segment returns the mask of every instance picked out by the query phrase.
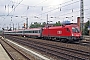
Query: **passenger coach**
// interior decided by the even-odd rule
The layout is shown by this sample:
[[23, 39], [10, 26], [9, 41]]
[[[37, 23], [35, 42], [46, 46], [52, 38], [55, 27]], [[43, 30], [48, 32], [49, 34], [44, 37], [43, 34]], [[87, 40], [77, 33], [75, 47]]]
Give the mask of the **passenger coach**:
[[20, 30], [8, 31], [4, 31], [4, 34], [7, 35], [13, 35], [24, 36], [37, 38], [41, 37], [41, 28], [34, 28], [30, 29], [26, 29]]

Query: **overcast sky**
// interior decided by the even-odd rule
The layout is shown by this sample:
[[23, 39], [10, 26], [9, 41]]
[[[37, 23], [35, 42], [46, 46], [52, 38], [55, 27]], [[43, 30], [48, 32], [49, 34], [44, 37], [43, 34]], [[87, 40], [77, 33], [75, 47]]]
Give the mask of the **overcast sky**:
[[[29, 25], [34, 22], [40, 22], [38, 23], [46, 22], [47, 20], [47, 13], [48, 15], [48, 20], [50, 21], [54, 21], [50, 23], [54, 23], [58, 21], [62, 22], [63, 21], [68, 20], [72, 22], [76, 22], [75, 23], [77, 22], [76, 18], [80, 16], [80, 0], [74, 0], [76, 1], [72, 0], [0, 0], [0, 30], [3, 26], [4, 28], [9, 27], [13, 25], [13, 22], [16, 29], [17, 28], [19, 23], [20, 29], [26, 21], [27, 16], [28, 17], [29, 23]], [[90, 18], [90, 8], [89, 4], [90, 0], [84, 0], [84, 15], [85, 13], [84, 17], [85, 16], [84, 21], [85, 23], [88, 19], [86, 18]], [[54, 18], [49, 18], [51, 17], [56, 17]], [[37, 17], [39, 18], [34, 18]], [[70, 18], [65, 18], [68, 17]], [[19, 17], [16, 17], [17, 16]]]

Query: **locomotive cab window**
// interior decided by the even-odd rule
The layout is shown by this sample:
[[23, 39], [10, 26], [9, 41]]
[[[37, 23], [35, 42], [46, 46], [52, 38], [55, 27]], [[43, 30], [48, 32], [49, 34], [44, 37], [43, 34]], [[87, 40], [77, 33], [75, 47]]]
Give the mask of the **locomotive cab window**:
[[72, 27], [72, 31], [75, 33], [79, 33], [80, 31], [78, 28], [74, 27]]

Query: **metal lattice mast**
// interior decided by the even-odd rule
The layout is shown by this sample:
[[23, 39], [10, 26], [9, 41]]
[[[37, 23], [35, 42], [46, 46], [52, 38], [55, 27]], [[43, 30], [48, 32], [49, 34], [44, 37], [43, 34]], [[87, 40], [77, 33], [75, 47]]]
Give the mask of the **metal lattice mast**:
[[83, 35], [83, 29], [84, 23], [83, 25], [84, 21], [84, 5], [83, 0], [80, 0], [80, 29], [82, 32]]

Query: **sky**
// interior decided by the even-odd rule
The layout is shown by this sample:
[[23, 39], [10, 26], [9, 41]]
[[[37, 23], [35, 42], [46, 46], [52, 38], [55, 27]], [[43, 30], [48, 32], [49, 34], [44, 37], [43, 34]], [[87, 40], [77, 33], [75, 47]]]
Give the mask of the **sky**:
[[[47, 20], [47, 14], [48, 16], [48, 21], [53, 21], [49, 23], [54, 23], [58, 21], [62, 22], [63, 21], [67, 20], [73, 23], [76, 23], [77, 21], [77, 17], [80, 17], [80, 0], [74, 0], [76, 1], [72, 0], [0, 0], [0, 29], [5, 28], [6, 30], [7, 26], [9, 28], [13, 26], [14, 23], [14, 28], [18, 28], [18, 25], [21, 29], [24, 23], [26, 23], [26, 18], [28, 18], [28, 22], [29, 24], [28, 24], [30, 27], [30, 24], [36, 22], [41, 23], [46, 22]], [[88, 0], [84, 0], [84, 22], [86, 22], [89, 18], [90, 20], [90, 8], [89, 3], [90, 1]], [[54, 18], [51, 18], [52, 17]], [[66, 18], [67, 17], [69, 18]]]

